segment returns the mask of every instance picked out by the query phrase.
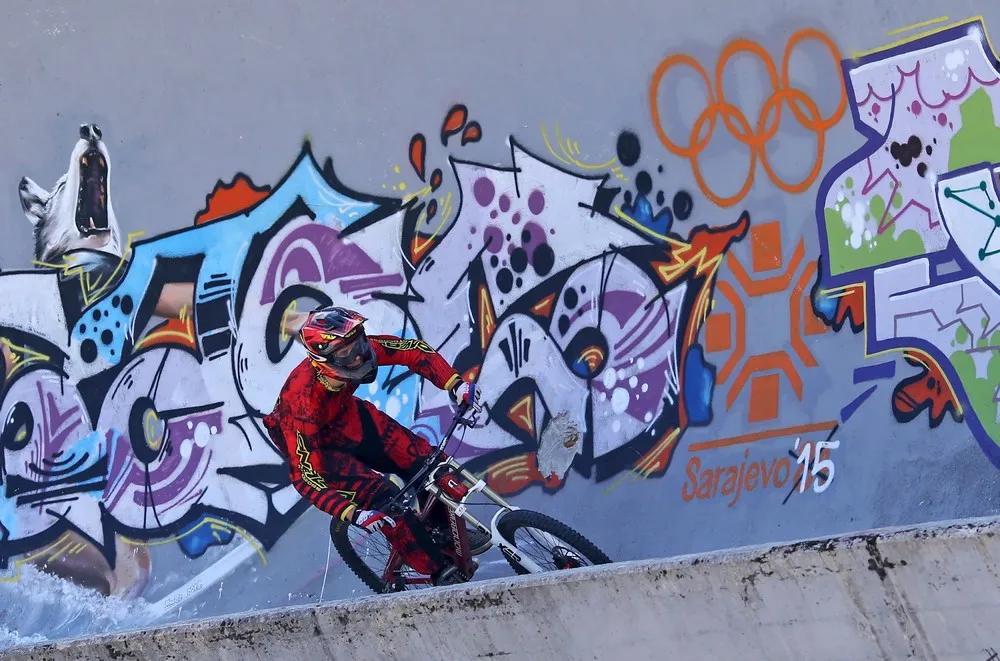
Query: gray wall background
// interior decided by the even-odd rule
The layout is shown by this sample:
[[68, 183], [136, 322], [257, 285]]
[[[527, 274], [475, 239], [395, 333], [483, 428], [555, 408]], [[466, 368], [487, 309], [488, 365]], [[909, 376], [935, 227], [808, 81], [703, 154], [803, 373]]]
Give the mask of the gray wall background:
[[[723, 44], [741, 35], [764, 45], [777, 63], [792, 31], [811, 26], [833, 36], [843, 56], [889, 43], [892, 29], [948, 13], [953, 21], [983, 13], [987, 28], [1000, 29], [1000, 8], [985, 3], [877, 2], [757, 3], [716, 0], [694, 3], [616, 2], [389, 2], [206, 3], [108, 0], [97, 5], [39, 2], [7, 10], [0, 24], [0, 100], [4, 113], [4, 158], [0, 159], [0, 207], [8, 218], [0, 261], [3, 270], [30, 266], [32, 238], [17, 197], [17, 181], [26, 174], [47, 189], [64, 171], [80, 122], [99, 123], [112, 155], [114, 208], [125, 233], [142, 229], [148, 236], [190, 224], [216, 182], [243, 171], [258, 184], [275, 183], [291, 164], [306, 133], [318, 158], [332, 156], [338, 177], [355, 190], [378, 193], [401, 178], [391, 168], [406, 165], [406, 145], [415, 130], [427, 133], [431, 158], [444, 156], [435, 132], [452, 103], [463, 102], [485, 130], [482, 142], [463, 149], [460, 158], [508, 166], [508, 134], [544, 158], [540, 127], [558, 125], [580, 145], [583, 162], [602, 162], [613, 156], [617, 133], [627, 127], [641, 136], [646, 167], [664, 164], [667, 190], [686, 189], [694, 194], [695, 213], [685, 225], [729, 223], [746, 207], [755, 221], [780, 220], [786, 259], [801, 236], [810, 261], [819, 255], [814, 208], [819, 180], [803, 195], [786, 196], [759, 172], [754, 188], [739, 206], [719, 211], [700, 194], [687, 162], [671, 156], [656, 138], [649, 115], [649, 76], [665, 54], [682, 51], [697, 57], [711, 74]], [[616, 560], [675, 555], [764, 542], [998, 512], [997, 474], [965, 426], [949, 420], [929, 431], [925, 416], [907, 425], [896, 424], [889, 407], [891, 384], [885, 381], [837, 436], [836, 479], [824, 494], [794, 494], [784, 506], [777, 490], [750, 492], [731, 508], [726, 498], [686, 502], [681, 497], [689, 444], [758, 430], [746, 424], [749, 387], [727, 412], [724, 388], [716, 388], [714, 424], [685, 433], [667, 476], [643, 481], [626, 475], [599, 485], [571, 473], [567, 486], [553, 497], [532, 488], [515, 501], [564, 519], [592, 538]], [[310, 510], [260, 563], [256, 558], [159, 621], [350, 597], [365, 590], [337, 564], [330, 565], [326, 516]], [[0, 620], [14, 642], [38, 635], [50, 637], [147, 624], [140, 613], [27, 573], [20, 583], [4, 583]], [[778, 427], [832, 420], [861, 388], [852, 384], [852, 370], [863, 363], [862, 338], [842, 331], [808, 339], [820, 367], [800, 370], [806, 385], [800, 402], [783, 386]], [[232, 549], [216, 547], [194, 562], [168, 544], [154, 550], [154, 580], [141, 602], [155, 603]], [[787, 298], [754, 299], [748, 312], [747, 353], [763, 353], [783, 346], [788, 307]], [[790, 129], [768, 147], [772, 160], [787, 179], [811, 165], [815, 139]], [[819, 51], [801, 63], [809, 92], [828, 116], [839, 70]], [[745, 174], [745, 151], [722, 143], [701, 163], [718, 191]], [[766, 94], [759, 65], [738, 63], [727, 77], [742, 108], [759, 108]], [[848, 113], [827, 137], [823, 173], [862, 144]], [[781, 457], [791, 446], [792, 438], [755, 444], [751, 456]], [[711, 465], [743, 462], [743, 445], [711, 453]], [[680, 89], [677, 102], [687, 126], [699, 112]], [[746, 266], [750, 263], [750, 241], [732, 249]], [[498, 555], [482, 576], [507, 573]], [[897, 379], [915, 372], [897, 358]], [[41, 612], [58, 613], [59, 625], [48, 622]], [[45, 589], [25, 591], [26, 580]], [[733, 281], [725, 265], [720, 279]]]

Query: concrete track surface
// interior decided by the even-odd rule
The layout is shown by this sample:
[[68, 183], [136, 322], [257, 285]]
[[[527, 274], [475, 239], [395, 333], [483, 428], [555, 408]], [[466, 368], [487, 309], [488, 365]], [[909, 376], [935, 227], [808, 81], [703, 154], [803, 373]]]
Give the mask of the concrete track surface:
[[393, 659], [632, 659], [793, 659], [862, 661], [868, 659], [998, 659], [1000, 610], [1000, 518], [956, 521], [932, 527], [880, 530], [848, 536], [665, 560], [624, 563], [593, 569], [486, 582], [405, 595], [368, 598], [318, 607], [264, 611], [242, 617], [208, 620], [186, 627], [170, 627], [26, 648], [2, 657], [12, 661], [128, 659], [248, 660], [331, 659], [358, 661]]

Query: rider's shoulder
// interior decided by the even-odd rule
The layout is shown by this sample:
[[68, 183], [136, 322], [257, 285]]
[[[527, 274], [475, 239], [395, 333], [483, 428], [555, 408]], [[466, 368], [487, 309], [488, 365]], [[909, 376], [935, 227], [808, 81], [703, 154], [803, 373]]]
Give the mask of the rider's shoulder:
[[294, 367], [287, 376], [280, 390], [278, 397], [279, 401], [289, 401], [290, 398], [294, 400], [301, 396], [304, 392], [312, 389], [316, 380], [314, 371], [308, 360], [304, 360]]
[[307, 357], [299, 363], [293, 368], [288, 377], [287, 382], [300, 381], [305, 382], [314, 381], [315, 371], [312, 366], [310, 361]]

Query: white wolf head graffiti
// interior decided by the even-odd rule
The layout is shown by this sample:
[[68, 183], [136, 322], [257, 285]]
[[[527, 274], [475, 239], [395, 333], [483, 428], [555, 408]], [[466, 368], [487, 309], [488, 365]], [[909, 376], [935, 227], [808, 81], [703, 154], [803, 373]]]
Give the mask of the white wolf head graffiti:
[[47, 191], [28, 177], [22, 177], [19, 183], [19, 192], [22, 206], [28, 219], [34, 227], [35, 244], [34, 257], [37, 262], [51, 263], [65, 253], [74, 249], [85, 248], [102, 251], [121, 256], [120, 230], [111, 201], [111, 167], [108, 151], [103, 141], [101, 129], [95, 124], [82, 124], [79, 130], [79, 138], [72, 152], [68, 171], [59, 178], [51, 191]]

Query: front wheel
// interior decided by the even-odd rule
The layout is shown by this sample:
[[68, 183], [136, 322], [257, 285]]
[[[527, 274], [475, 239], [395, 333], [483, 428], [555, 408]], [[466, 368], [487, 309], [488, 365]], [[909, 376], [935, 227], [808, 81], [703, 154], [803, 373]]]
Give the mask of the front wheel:
[[388, 584], [382, 579], [392, 550], [387, 538], [380, 532], [370, 532], [334, 517], [331, 521], [331, 539], [334, 547], [349, 569], [370, 589], [377, 594], [431, 587], [430, 578], [418, 573], [403, 564], [395, 573], [395, 579], [392, 584]]
[[[497, 523], [497, 529], [507, 542], [516, 547], [519, 553], [523, 553], [544, 569], [555, 571], [565, 569], [611, 563], [612, 561], [595, 545], [581, 534], [561, 522], [541, 513], [520, 509], [505, 513]], [[531, 573], [506, 554], [502, 554], [515, 572], [521, 575]], [[522, 537], [518, 538], [517, 533], [522, 533]], [[534, 550], [540, 546], [542, 550]]]

